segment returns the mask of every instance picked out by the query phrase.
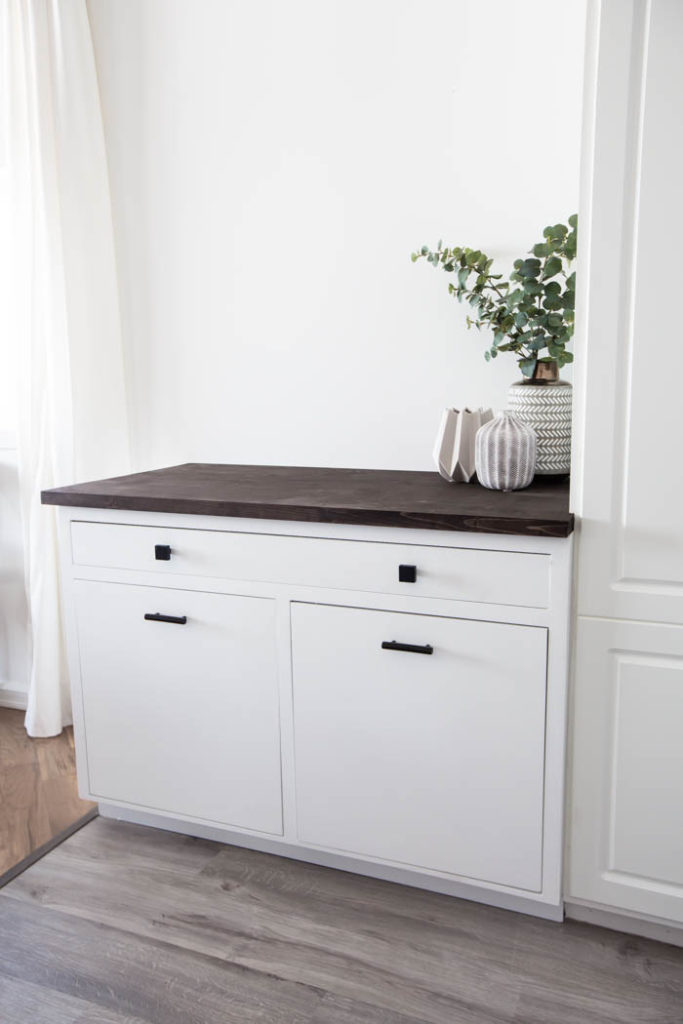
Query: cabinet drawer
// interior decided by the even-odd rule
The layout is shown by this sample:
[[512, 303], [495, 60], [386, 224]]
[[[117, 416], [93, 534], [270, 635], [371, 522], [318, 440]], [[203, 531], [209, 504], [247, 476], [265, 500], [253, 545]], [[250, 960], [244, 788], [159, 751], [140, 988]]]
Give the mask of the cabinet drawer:
[[298, 838], [304, 843], [534, 891], [541, 889], [547, 632], [544, 628], [462, 620], [433, 616], [295, 603], [292, 608], [294, 709]]
[[424, 545], [415, 545], [274, 535], [80, 522], [72, 523], [73, 564], [77, 565], [230, 579], [381, 593], [404, 596], [448, 599], [541, 608], [549, 606], [550, 557], [542, 554]]

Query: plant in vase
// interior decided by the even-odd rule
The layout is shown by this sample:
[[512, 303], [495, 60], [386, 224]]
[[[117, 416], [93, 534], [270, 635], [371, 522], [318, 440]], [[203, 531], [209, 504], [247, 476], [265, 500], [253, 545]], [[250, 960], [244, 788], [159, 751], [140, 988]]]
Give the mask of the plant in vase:
[[508, 410], [535, 430], [537, 437], [536, 472], [542, 474], [562, 474], [570, 471], [572, 385], [559, 379], [559, 369], [574, 359], [567, 347], [574, 333], [575, 273], [572, 269], [577, 249], [577, 216], [572, 214], [567, 223], [545, 227], [543, 241], [535, 244], [528, 256], [516, 260], [507, 281], [502, 274], [492, 273], [493, 260], [479, 249], [444, 247], [441, 241], [434, 251], [425, 246], [411, 256], [413, 262], [424, 258], [435, 267], [455, 276], [455, 281], [449, 281], [449, 292], [461, 302], [465, 299], [475, 314], [466, 318], [467, 327], [487, 328], [492, 334], [491, 344], [484, 353], [486, 360], [494, 359], [502, 352], [512, 352], [516, 357], [523, 378], [510, 387]]

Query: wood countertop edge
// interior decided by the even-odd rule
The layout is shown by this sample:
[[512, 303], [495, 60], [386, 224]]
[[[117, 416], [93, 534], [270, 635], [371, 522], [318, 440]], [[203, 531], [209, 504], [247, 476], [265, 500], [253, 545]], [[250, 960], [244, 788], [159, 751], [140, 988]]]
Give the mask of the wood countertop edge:
[[518, 517], [491, 514], [422, 512], [393, 509], [354, 509], [341, 507], [273, 504], [265, 502], [223, 501], [215, 499], [112, 495], [49, 489], [41, 493], [41, 503], [77, 508], [119, 511], [132, 511], [271, 520], [325, 523], [330, 524], [398, 527], [476, 533], [567, 538], [574, 530], [574, 515], [570, 512], [558, 519], [540, 516]]

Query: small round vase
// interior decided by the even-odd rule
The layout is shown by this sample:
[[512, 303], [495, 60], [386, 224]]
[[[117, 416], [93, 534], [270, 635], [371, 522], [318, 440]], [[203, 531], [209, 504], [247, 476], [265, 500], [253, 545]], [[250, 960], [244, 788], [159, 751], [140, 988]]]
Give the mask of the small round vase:
[[481, 485], [487, 488], [504, 491], [518, 490], [528, 486], [533, 479], [536, 460], [536, 436], [534, 430], [509, 413], [505, 412], [478, 429], [475, 442], [475, 462], [477, 477]]
[[538, 362], [533, 377], [528, 380], [518, 381], [511, 385], [508, 394], [508, 411], [535, 431], [537, 441], [536, 475], [562, 475], [570, 473], [571, 455], [572, 390], [571, 383], [559, 379], [557, 362]]

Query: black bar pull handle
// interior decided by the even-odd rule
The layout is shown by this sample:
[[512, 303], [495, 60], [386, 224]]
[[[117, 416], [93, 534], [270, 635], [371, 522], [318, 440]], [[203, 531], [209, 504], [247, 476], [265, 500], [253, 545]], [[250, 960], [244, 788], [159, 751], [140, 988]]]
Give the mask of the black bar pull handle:
[[381, 648], [385, 650], [390, 650], [401, 651], [419, 654], [432, 655], [434, 648], [430, 645], [415, 645], [402, 643], [394, 641], [386, 641], [381, 643]]
[[145, 620], [150, 621], [162, 622], [183, 625], [187, 623], [187, 616], [172, 616], [159, 613], [147, 613], [143, 616]]

